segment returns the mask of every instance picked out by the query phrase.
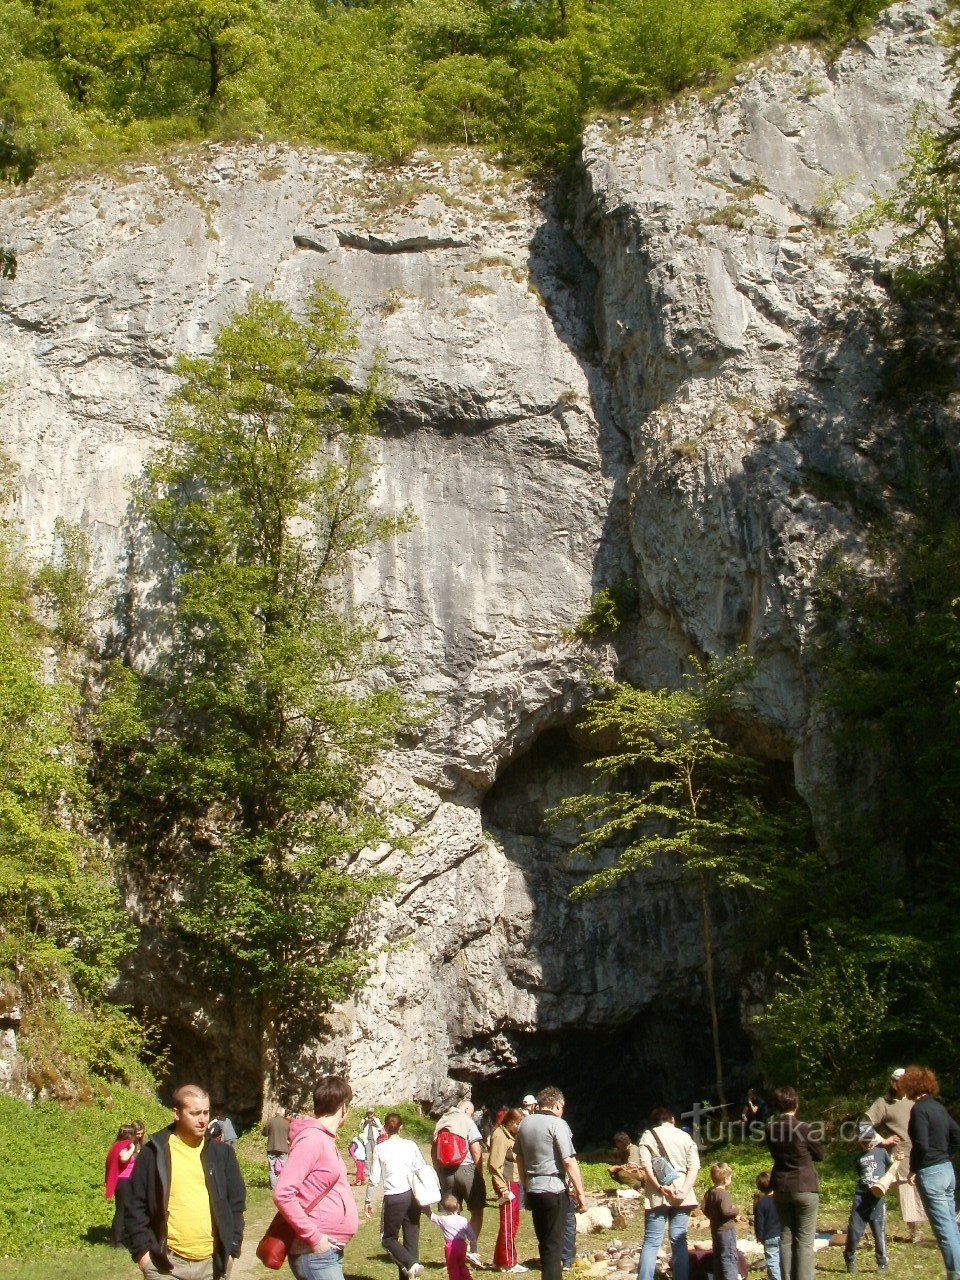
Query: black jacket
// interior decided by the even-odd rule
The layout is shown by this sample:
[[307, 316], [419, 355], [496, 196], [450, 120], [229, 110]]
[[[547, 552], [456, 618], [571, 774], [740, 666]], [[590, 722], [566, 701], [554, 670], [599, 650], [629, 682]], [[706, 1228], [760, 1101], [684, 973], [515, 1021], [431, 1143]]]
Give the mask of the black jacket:
[[773, 1157], [771, 1188], [776, 1195], [797, 1192], [817, 1193], [819, 1189], [818, 1177], [813, 1162], [823, 1160], [825, 1152], [823, 1142], [815, 1137], [810, 1126], [791, 1115], [782, 1115], [768, 1122], [766, 1129], [767, 1145]]
[[960, 1127], [939, 1101], [932, 1096], [926, 1095], [917, 1100], [910, 1114], [908, 1132], [911, 1142], [910, 1169], [911, 1173], [942, 1163], [948, 1163], [960, 1148]]
[[[166, 1253], [167, 1214], [170, 1186], [170, 1164], [169, 1141], [173, 1125], [154, 1135], [144, 1145], [137, 1157], [125, 1211], [125, 1241], [135, 1263], [148, 1251], [158, 1271], [168, 1271], [172, 1269]], [[214, 1273], [218, 1278], [224, 1275], [229, 1257], [239, 1257], [244, 1228], [245, 1189], [233, 1147], [205, 1138], [201, 1154], [201, 1162], [206, 1175], [214, 1234]]]

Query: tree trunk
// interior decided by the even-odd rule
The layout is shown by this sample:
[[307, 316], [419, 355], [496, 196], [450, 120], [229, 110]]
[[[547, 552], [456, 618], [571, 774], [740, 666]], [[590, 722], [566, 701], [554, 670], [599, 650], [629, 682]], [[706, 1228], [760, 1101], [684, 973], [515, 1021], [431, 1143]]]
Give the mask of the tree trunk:
[[263, 996], [260, 1003], [261, 1120], [265, 1123], [278, 1109], [279, 1105], [287, 1105], [277, 1097], [278, 1080], [278, 1072], [276, 1009], [268, 996]]
[[209, 46], [209, 68], [208, 103], [212, 103], [218, 92], [221, 81], [221, 64], [220, 47], [212, 40]]
[[702, 931], [705, 949], [705, 974], [711, 1027], [717, 1095], [720, 1106], [725, 1109], [727, 1103], [719, 1037], [719, 1024], [713, 966], [712, 937], [706, 881], [703, 873], [698, 873], [698, 883], [700, 895]]

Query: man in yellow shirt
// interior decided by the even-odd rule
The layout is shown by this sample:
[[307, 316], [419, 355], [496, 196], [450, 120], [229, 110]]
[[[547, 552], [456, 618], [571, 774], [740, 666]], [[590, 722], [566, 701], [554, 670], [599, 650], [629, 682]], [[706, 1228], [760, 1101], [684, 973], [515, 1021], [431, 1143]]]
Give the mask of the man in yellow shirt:
[[219, 1280], [229, 1274], [233, 1258], [239, 1256], [244, 1226], [245, 1190], [233, 1147], [208, 1139], [209, 1097], [198, 1085], [184, 1085], [173, 1096], [173, 1124], [148, 1140], [137, 1157], [125, 1221], [128, 1248], [147, 1280]]

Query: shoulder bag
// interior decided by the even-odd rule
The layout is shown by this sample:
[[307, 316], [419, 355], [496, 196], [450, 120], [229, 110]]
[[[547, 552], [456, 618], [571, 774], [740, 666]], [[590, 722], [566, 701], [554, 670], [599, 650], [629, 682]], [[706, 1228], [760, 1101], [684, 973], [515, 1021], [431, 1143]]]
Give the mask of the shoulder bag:
[[660, 1154], [654, 1154], [648, 1146], [651, 1156], [651, 1167], [653, 1174], [659, 1185], [663, 1188], [670, 1186], [678, 1178], [679, 1174], [677, 1170], [670, 1161], [663, 1144], [655, 1129], [650, 1130]]
[[[295, 1230], [281, 1212], [277, 1211], [257, 1247], [256, 1256], [268, 1269], [277, 1270], [282, 1268], [291, 1246], [297, 1238]], [[338, 1177], [319, 1193], [305, 1210], [308, 1217], [336, 1184]]]
[[410, 1188], [417, 1203], [423, 1208], [428, 1208], [439, 1203], [442, 1197], [439, 1179], [435, 1170], [429, 1165], [424, 1162], [413, 1168], [410, 1174]]

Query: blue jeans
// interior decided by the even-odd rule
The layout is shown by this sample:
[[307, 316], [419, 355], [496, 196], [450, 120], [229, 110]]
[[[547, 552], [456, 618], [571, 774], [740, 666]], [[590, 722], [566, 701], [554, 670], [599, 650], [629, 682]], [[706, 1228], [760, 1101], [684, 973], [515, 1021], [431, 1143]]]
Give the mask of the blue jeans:
[[564, 1268], [571, 1267], [576, 1257], [576, 1237], [575, 1208], [573, 1200], [568, 1192], [564, 1226], [563, 1241], [561, 1252], [561, 1260]]
[[646, 1211], [643, 1242], [638, 1269], [638, 1280], [654, 1280], [657, 1255], [668, 1225], [672, 1251], [671, 1272], [673, 1280], [689, 1280], [689, 1255], [687, 1245], [687, 1233], [690, 1216], [689, 1209], [664, 1206]]
[[764, 1254], [768, 1280], [781, 1280], [780, 1253], [780, 1237], [767, 1239], [763, 1242]]
[[869, 1189], [857, 1191], [854, 1195], [848, 1227], [844, 1253], [845, 1261], [849, 1264], [855, 1262], [856, 1251], [867, 1227], [871, 1230], [874, 1240], [876, 1261], [879, 1267], [886, 1267], [888, 1261], [886, 1239], [886, 1204], [884, 1199], [875, 1197]]
[[713, 1269], [715, 1280], [739, 1280], [738, 1244], [735, 1230], [725, 1230], [712, 1238], [713, 1252]]
[[342, 1255], [339, 1251], [332, 1249], [323, 1254], [307, 1253], [289, 1259], [291, 1269], [298, 1280], [343, 1280]]
[[944, 1162], [918, 1170], [916, 1177], [916, 1185], [942, 1255], [949, 1280], [956, 1280], [960, 1275], [960, 1231], [957, 1226], [955, 1200], [956, 1178], [952, 1163]]

